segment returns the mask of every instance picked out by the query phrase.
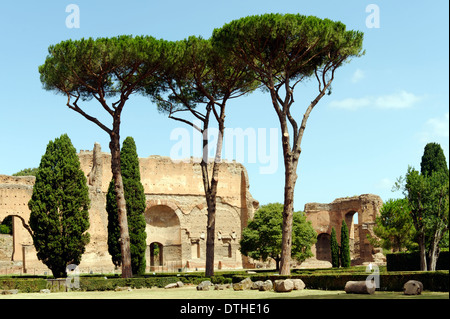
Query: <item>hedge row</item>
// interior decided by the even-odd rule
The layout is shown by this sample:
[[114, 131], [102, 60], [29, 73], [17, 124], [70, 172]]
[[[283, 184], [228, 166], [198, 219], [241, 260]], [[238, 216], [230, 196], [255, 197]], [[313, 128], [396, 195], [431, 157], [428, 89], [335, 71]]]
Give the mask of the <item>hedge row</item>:
[[[117, 287], [147, 288], [156, 287], [163, 287], [170, 283], [180, 281], [184, 283], [197, 284], [204, 280], [209, 280], [213, 283], [235, 283], [249, 277], [254, 281], [260, 280], [264, 281], [268, 279], [273, 280], [291, 278], [298, 278], [303, 280], [307, 289], [336, 290], [343, 290], [347, 281], [362, 281], [367, 279], [368, 274], [360, 273], [339, 273], [335, 274], [325, 273], [319, 273], [315, 274], [302, 274], [286, 276], [263, 274], [237, 274], [239, 275], [226, 274], [214, 276], [210, 278], [206, 278], [201, 275], [194, 275], [166, 276], [162, 275], [133, 278], [126, 279], [117, 277], [80, 277], [80, 289], [84, 291], [100, 291], [113, 290]], [[402, 291], [404, 283], [410, 280], [418, 280], [422, 282], [425, 290], [432, 291], [449, 291], [449, 271], [437, 271], [433, 272], [398, 272], [384, 273], [380, 274], [380, 286], [379, 290], [388, 291]], [[22, 292], [38, 292], [42, 289], [54, 289], [49, 280], [41, 278], [0, 278], [0, 290], [4, 290], [17, 289]]]
[[[380, 274], [380, 285], [379, 290], [386, 291], [403, 291], [403, 287], [406, 282], [410, 280], [417, 280], [422, 282], [424, 286], [424, 290], [433, 291], [449, 291], [449, 271], [436, 271], [434, 272], [399, 272], [384, 274]], [[307, 289], [336, 290], [343, 290], [347, 281], [365, 281], [369, 274], [309, 274], [307, 275], [293, 275], [289, 276], [267, 275], [255, 275], [251, 276], [252, 281], [262, 280], [263, 281], [269, 279], [273, 281], [278, 279], [295, 278], [301, 279], [304, 282]], [[233, 282], [238, 282], [248, 276], [233, 276]]]
[[[411, 271], [420, 270], [420, 256], [419, 252], [404, 252], [402, 253], [392, 253], [386, 255], [387, 269], [389, 271]], [[441, 251], [438, 259], [436, 265], [436, 270], [450, 270], [450, 255], [449, 251]]]
[[[180, 281], [186, 284], [188, 283], [197, 285], [204, 280], [209, 280], [216, 284], [231, 283], [231, 278], [226, 278], [222, 276], [214, 276], [211, 278], [206, 278], [200, 275], [191, 275], [171, 276], [163, 275], [128, 278], [126, 279], [115, 276], [107, 277], [101, 277], [97, 276], [81, 276], [79, 282], [80, 286], [80, 290], [87, 291], [102, 291], [113, 290], [117, 287], [148, 288], [155, 287], [163, 288], [168, 284]], [[49, 289], [53, 291], [58, 291], [65, 290], [65, 286], [63, 282], [61, 285], [51, 279], [39, 278], [29, 278], [12, 277], [8, 278], [0, 278], [0, 290], [6, 290], [17, 289], [22, 292], [38, 292], [42, 289]]]
[[0, 278], [0, 290], [10, 290], [17, 289], [21, 292], [38, 292], [42, 289], [46, 289], [48, 284], [47, 280], [42, 278], [30, 278], [32, 279], [24, 278]]

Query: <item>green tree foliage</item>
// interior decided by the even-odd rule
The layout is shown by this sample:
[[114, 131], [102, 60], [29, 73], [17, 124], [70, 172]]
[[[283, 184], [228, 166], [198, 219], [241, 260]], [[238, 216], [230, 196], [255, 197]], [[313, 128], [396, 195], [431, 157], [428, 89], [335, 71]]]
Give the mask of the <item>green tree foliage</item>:
[[[265, 261], [269, 258], [275, 259], [278, 271], [281, 257], [282, 223], [283, 204], [277, 203], [265, 205], [258, 209], [254, 217], [243, 231], [240, 243], [240, 249], [241, 253], [252, 258]], [[311, 247], [317, 240], [317, 235], [311, 225], [311, 222], [306, 220], [306, 215], [302, 212], [295, 212], [294, 215], [292, 257], [300, 263], [312, 256]]]
[[444, 153], [441, 147], [438, 143], [429, 143], [425, 146], [423, 155], [421, 161], [421, 174], [424, 175], [429, 176], [434, 172], [443, 171], [448, 177], [449, 171]]
[[[169, 115], [169, 118], [188, 124], [202, 133], [203, 154], [201, 163], [202, 177], [208, 212], [207, 227], [205, 276], [212, 276], [214, 272], [214, 263], [216, 198], [219, 180], [219, 170], [225, 125], [226, 109], [227, 102], [231, 99], [247, 94], [256, 88], [258, 84], [252, 72], [242, 61], [231, 58], [222, 52], [208, 40], [192, 36], [184, 40], [169, 43], [169, 49], [164, 57], [164, 70], [159, 73], [160, 81], [158, 86], [150, 85], [146, 91], [158, 105], [159, 110]], [[208, 160], [210, 145], [207, 132], [213, 121], [217, 123], [219, 133], [215, 147], [215, 158], [212, 162]]]
[[36, 176], [37, 170], [37, 168], [27, 168], [15, 173], [11, 175], [13, 176]]
[[[146, 225], [143, 213], [144, 213], [146, 205], [145, 195], [143, 186], [140, 180], [139, 160], [134, 139], [132, 137], [128, 137], [124, 140], [121, 152], [121, 170], [123, 178], [125, 196], [126, 202], [127, 216], [130, 239], [131, 263], [133, 274], [141, 274], [145, 272], [146, 264], [145, 256], [146, 244]], [[112, 257], [112, 261], [116, 267], [120, 266], [122, 261], [120, 245], [120, 228], [118, 222], [116, 194], [114, 188], [114, 181], [112, 180], [108, 188], [106, 209], [108, 213], [108, 250]]]
[[336, 232], [334, 227], [332, 227], [330, 244], [331, 252], [332, 267], [336, 267], [337, 269], [340, 265], [339, 254], [339, 245], [337, 239]]
[[411, 211], [410, 213], [416, 233], [416, 240], [419, 247], [421, 270], [435, 270], [437, 260], [441, 247], [448, 247], [449, 209], [449, 176], [447, 163], [439, 144], [433, 143], [429, 143], [425, 147], [421, 163], [421, 172], [420, 172], [409, 166], [405, 177], [400, 177], [396, 183], [394, 189], [402, 190], [405, 197], [408, 201]]
[[345, 220], [342, 221], [341, 232], [341, 237], [340, 254], [341, 266], [344, 267], [350, 267], [351, 265], [350, 247], [349, 244], [349, 232], [348, 227], [345, 221]]
[[29, 225], [33, 233], [33, 242], [37, 252], [37, 256], [52, 272], [55, 277], [65, 277], [67, 264], [79, 264], [90, 237], [87, 231], [89, 227], [89, 217], [88, 210], [90, 203], [86, 178], [80, 167], [79, 159], [73, 146], [68, 136], [64, 134], [59, 138], [49, 142], [45, 153], [42, 157], [37, 172], [32, 197], [28, 204], [30, 211]]
[[376, 247], [381, 247], [384, 249], [391, 250], [394, 252], [401, 251], [407, 249], [411, 249], [414, 245], [415, 232], [411, 215], [411, 209], [408, 200], [404, 198], [400, 199], [388, 199], [383, 205], [380, 210], [380, 215], [376, 217], [376, 225], [373, 229], [375, 234], [379, 239], [373, 237], [369, 237], [369, 241]]
[[440, 250], [439, 243], [448, 231], [449, 221], [449, 182], [448, 175], [443, 171], [432, 172], [430, 176], [423, 175], [414, 169], [410, 167], [409, 168], [405, 178], [405, 192], [411, 208], [411, 214], [414, 226], [417, 233], [417, 240], [419, 247], [421, 259], [421, 270], [435, 270], [436, 263]]
[[[348, 31], [343, 23], [315, 17], [296, 14], [266, 14], [257, 16], [251, 16], [232, 21], [221, 28], [214, 30], [212, 38], [214, 44], [230, 55], [230, 59], [242, 61], [255, 72], [257, 78], [270, 95], [270, 100], [280, 124], [285, 170], [285, 178], [282, 253], [280, 274], [290, 275], [290, 262], [292, 237], [292, 223], [294, 204], [294, 190], [297, 177], [297, 166], [301, 151], [301, 143], [308, 119], [313, 109], [325, 94], [330, 92], [331, 86], [336, 70], [352, 57], [358, 57], [362, 55], [363, 33], [356, 31]], [[293, 110], [295, 88], [300, 83], [316, 78], [318, 82], [318, 94], [307, 98], [306, 109], [300, 123], [296, 120], [294, 115], [299, 114], [299, 110]]]
[[[142, 91], [145, 87], [155, 82], [155, 76], [159, 70], [166, 45], [166, 41], [156, 39], [149, 36], [120, 36], [110, 38], [84, 39], [63, 41], [49, 47], [45, 63], [39, 67], [40, 78], [44, 88], [66, 96], [68, 107], [94, 123], [109, 135], [110, 139], [109, 145], [111, 152], [111, 168], [115, 186], [119, 222], [121, 235], [122, 277], [127, 278], [132, 277], [130, 243], [122, 177], [120, 170], [120, 133], [121, 115], [127, 101], [132, 95]], [[110, 125], [86, 112], [87, 106], [85, 102], [94, 98], [106, 113]]]

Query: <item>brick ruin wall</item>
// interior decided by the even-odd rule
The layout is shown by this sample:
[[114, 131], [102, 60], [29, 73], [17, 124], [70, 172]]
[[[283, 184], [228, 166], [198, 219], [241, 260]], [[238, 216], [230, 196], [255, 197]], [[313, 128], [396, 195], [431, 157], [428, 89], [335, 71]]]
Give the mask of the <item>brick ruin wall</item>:
[[[203, 188], [202, 176], [199, 163], [192, 160], [185, 162], [173, 162], [169, 157], [151, 156], [147, 158], [140, 158], [141, 181], [146, 195], [147, 205], [144, 215], [147, 223], [147, 271], [158, 270], [176, 270], [180, 268], [204, 268], [206, 248], [206, 229], [207, 211]], [[250, 194], [248, 176], [244, 165], [233, 162], [220, 164], [216, 220], [216, 233], [215, 266], [219, 268], [240, 268], [247, 265], [247, 261], [239, 252], [239, 242], [242, 230], [253, 215], [259, 204]], [[79, 156], [81, 167], [87, 178], [91, 202], [89, 231], [91, 238], [78, 268], [83, 272], [113, 272], [114, 268], [107, 247], [107, 214], [105, 208], [107, 188], [112, 177], [110, 166], [110, 153], [101, 152], [100, 144], [95, 144], [93, 151], [80, 151]], [[21, 266], [24, 272], [33, 273], [41, 273], [49, 270], [37, 259], [31, 236], [26, 228], [30, 213], [27, 205], [32, 193], [35, 177], [17, 177], [0, 175], [0, 221], [9, 215], [13, 215], [13, 241], [12, 264]], [[154, 262], [150, 246], [153, 242], [161, 246], [161, 260]], [[3, 254], [8, 256], [10, 252], [5, 253], [3, 248]]]
[[[330, 241], [332, 228], [335, 229], [338, 243], [340, 244], [342, 220], [345, 220], [349, 231], [352, 265], [367, 264], [367, 263], [382, 264], [385, 262], [385, 258], [380, 249], [372, 246], [367, 238], [367, 235], [375, 236], [373, 229], [375, 222], [375, 218], [379, 215], [379, 211], [383, 203], [379, 196], [371, 194], [362, 194], [364, 195], [336, 199], [331, 203], [324, 204], [320, 203], [307, 203], [304, 208], [307, 218], [312, 224], [318, 235], [318, 240], [312, 249], [315, 256], [309, 262], [316, 265], [328, 263], [331, 267], [331, 255], [329, 243]], [[353, 222], [356, 213], [358, 223]]]

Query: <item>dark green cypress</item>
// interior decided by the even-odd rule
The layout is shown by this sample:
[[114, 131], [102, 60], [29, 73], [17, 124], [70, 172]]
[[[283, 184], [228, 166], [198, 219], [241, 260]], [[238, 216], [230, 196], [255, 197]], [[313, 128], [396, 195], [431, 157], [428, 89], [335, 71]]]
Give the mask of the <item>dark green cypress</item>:
[[443, 171], [448, 177], [449, 171], [444, 153], [441, 147], [438, 143], [429, 143], [425, 146], [423, 155], [421, 161], [421, 174], [425, 176], [431, 176], [432, 172]]
[[60, 138], [56, 138], [54, 142], [50, 141], [38, 167], [32, 197], [28, 204], [30, 211], [29, 225], [33, 233], [33, 242], [37, 252], [37, 256], [52, 272], [55, 277], [67, 277], [66, 267], [71, 264], [79, 264], [86, 245], [89, 243], [90, 237], [87, 231], [89, 227], [89, 215], [88, 211], [90, 203], [86, 178], [80, 167], [79, 159], [73, 146], [68, 136], [64, 134]]
[[[140, 180], [139, 161], [134, 140], [132, 137], [128, 137], [124, 140], [121, 152], [121, 169], [124, 187], [124, 191], [126, 203], [128, 224], [130, 239], [131, 262], [133, 274], [141, 274], [145, 272], [146, 264], [145, 256], [146, 244], [146, 223], [143, 214], [145, 210], [146, 204], [144, 189]], [[114, 189], [114, 184], [112, 180], [108, 190], [107, 199], [108, 225], [108, 250], [112, 257], [113, 264], [117, 267], [121, 265], [121, 254], [119, 241], [120, 235], [117, 213], [117, 206]]]
[[349, 231], [346, 223], [344, 219], [342, 222], [341, 231], [341, 248], [340, 252], [341, 258], [341, 266], [344, 267], [350, 267], [351, 263], [350, 251], [349, 242]]
[[340, 264], [339, 261], [339, 247], [336, 235], [336, 232], [333, 226], [331, 233], [331, 238], [330, 242], [332, 266], [338, 268]]

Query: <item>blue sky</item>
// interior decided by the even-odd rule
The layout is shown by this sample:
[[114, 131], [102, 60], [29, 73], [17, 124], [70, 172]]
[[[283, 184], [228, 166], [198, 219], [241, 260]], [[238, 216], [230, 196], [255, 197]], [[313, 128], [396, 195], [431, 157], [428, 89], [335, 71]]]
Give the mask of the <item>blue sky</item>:
[[[146, 34], [169, 40], [178, 40], [193, 35], [210, 36], [213, 30], [232, 20], [249, 15], [273, 12], [305, 14], [342, 21], [348, 28], [363, 31], [366, 55], [348, 63], [336, 72], [332, 95], [324, 97], [311, 114], [303, 140], [295, 196], [295, 210], [302, 210], [307, 202], [332, 202], [335, 198], [369, 193], [377, 194], [384, 200], [402, 196], [390, 191], [397, 176], [404, 175], [409, 164], [419, 169], [424, 146], [430, 141], [441, 144], [447, 159], [449, 155], [449, 33], [448, 0], [437, 0], [432, 2], [399, 0], [343, 1], [326, 0], [318, 1], [287, 0], [171, 1], [102, 1], [61, 0], [45, 1], [2, 1], [0, 13], [0, 33], [2, 40], [0, 67], [0, 174], [12, 174], [24, 168], [37, 167], [48, 142], [64, 133], [68, 134], [77, 150], [92, 149], [94, 142], [101, 143], [103, 151], [108, 151], [108, 136], [96, 126], [66, 107], [66, 97], [42, 90], [37, 67], [45, 61], [48, 46], [70, 38], [117, 36], [123, 34], [141, 35]], [[176, 142], [169, 137], [176, 128], [190, 129], [158, 113], [148, 99], [136, 96], [128, 101], [124, 111], [121, 132], [122, 139], [133, 135], [137, 144], [139, 156], [169, 155]], [[257, 92], [249, 96], [237, 99], [228, 105], [227, 127], [247, 129], [278, 128], [278, 122], [267, 93]], [[262, 162], [250, 163], [247, 156], [243, 161], [249, 172], [251, 193], [260, 203], [283, 202], [284, 168], [279, 144], [278, 167], [273, 174], [261, 174]], [[300, 121], [307, 104], [314, 98], [316, 84], [312, 81], [296, 88], [294, 111]], [[80, 11], [80, 28], [67, 28], [66, 19], [69, 14], [65, 8], [70, 4], [76, 4]], [[373, 12], [365, 12], [368, 4], [375, 4], [379, 10], [379, 28], [369, 28], [365, 21]], [[89, 111], [101, 115], [96, 104], [88, 104]]]

